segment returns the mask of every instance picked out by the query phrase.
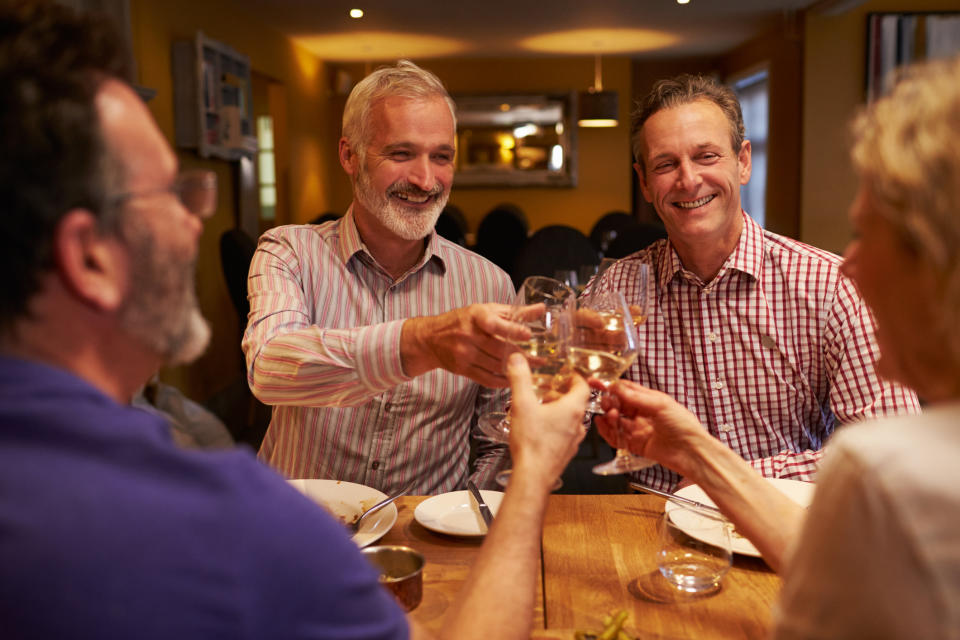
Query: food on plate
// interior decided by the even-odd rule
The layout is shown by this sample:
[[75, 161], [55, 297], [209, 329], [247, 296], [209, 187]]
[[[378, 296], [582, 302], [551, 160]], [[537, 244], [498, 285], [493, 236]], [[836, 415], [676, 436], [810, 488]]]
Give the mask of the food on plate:
[[618, 610], [612, 614], [608, 615], [603, 618], [604, 629], [598, 632], [589, 632], [577, 630], [574, 635], [575, 640], [634, 640], [634, 638], [626, 633], [622, 628], [628, 614], [625, 610]]

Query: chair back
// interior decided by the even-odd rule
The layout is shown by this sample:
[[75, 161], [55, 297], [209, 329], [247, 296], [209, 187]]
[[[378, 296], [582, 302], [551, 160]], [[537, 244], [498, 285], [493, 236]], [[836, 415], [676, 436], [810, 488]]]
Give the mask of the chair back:
[[590, 233], [590, 240], [596, 251], [608, 258], [607, 251], [609, 246], [616, 237], [631, 229], [635, 228], [639, 224], [635, 217], [623, 211], [611, 211], [601, 217], [593, 226]]
[[638, 223], [635, 227], [622, 231], [610, 243], [604, 256], [610, 258], [619, 259], [645, 248], [657, 240], [668, 237], [666, 231], [661, 225], [649, 223]]
[[473, 249], [477, 253], [485, 257], [508, 273], [512, 273], [518, 255], [527, 240], [528, 224], [525, 216], [521, 210], [514, 206], [501, 205], [493, 209], [483, 218], [478, 227], [476, 244]]
[[450, 241], [465, 247], [466, 245], [466, 239], [465, 230], [461, 227], [460, 223], [453, 214], [444, 209], [438, 217], [435, 227], [437, 234]]
[[514, 270], [511, 275], [516, 286], [527, 277], [535, 275], [553, 277], [557, 270], [578, 270], [583, 265], [595, 265], [599, 263], [599, 257], [587, 236], [577, 229], [566, 225], [550, 225], [539, 230], [530, 237], [518, 256]]

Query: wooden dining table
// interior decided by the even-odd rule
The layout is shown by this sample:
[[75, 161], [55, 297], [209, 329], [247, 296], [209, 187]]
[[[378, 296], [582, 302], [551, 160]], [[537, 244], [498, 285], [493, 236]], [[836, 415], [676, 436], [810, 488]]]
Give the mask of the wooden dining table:
[[[664, 509], [664, 499], [648, 495], [628, 494], [620, 495], [551, 495], [542, 536], [542, 572], [538, 583], [533, 638], [573, 640], [574, 630], [597, 631], [603, 628], [603, 616], [624, 609], [629, 614], [624, 628], [632, 637], [665, 640], [689, 638], [764, 638], [769, 634], [772, 607], [778, 596], [781, 580], [758, 558], [737, 555], [718, 592], [702, 596], [687, 595], [675, 589], [660, 576], [656, 563], [658, 537], [656, 524]], [[414, 518], [415, 507], [426, 497], [407, 497], [398, 499], [398, 521], [377, 544], [400, 544], [415, 548], [426, 557], [422, 603], [410, 614], [428, 629], [440, 630], [443, 618], [463, 584], [482, 544], [482, 538], [465, 538], [436, 533], [423, 527]]]

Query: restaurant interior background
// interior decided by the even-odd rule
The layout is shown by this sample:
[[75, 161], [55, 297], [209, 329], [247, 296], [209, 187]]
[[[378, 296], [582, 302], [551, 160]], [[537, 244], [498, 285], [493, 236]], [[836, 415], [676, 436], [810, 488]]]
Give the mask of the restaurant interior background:
[[[453, 188], [451, 202], [463, 210], [472, 232], [486, 212], [501, 202], [515, 203], [527, 214], [531, 232], [550, 224], [568, 224], [588, 234], [595, 221], [611, 209], [632, 212], [641, 220], [655, 215], [638, 194], [633, 178], [628, 116], [631, 102], [645, 93], [655, 79], [686, 71], [715, 73], [727, 82], [766, 69], [769, 93], [769, 126], [767, 142], [766, 228], [839, 253], [851, 235], [845, 214], [857, 184], [847, 158], [847, 123], [865, 96], [866, 23], [869, 12], [958, 11], [958, 0], [799, 0], [773, 3], [790, 9], [768, 14], [754, 33], [716, 33], [739, 40], [718, 51], [699, 51], [695, 42], [644, 52], [601, 51], [603, 89], [618, 92], [620, 122], [616, 127], [577, 130], [577, 183], [572, 187]], [[336, 151], [342, 110], [349, 87], [383, 59], [342, 59], [336, 47], [323, 57], [323, 40], [294, 39], [274, 26], [285, 6], [308, 12], [307, 0], [63, 0], [67, 5], [103, 7], [128, 20], [139, 85], [154, 93], [148, 105], [171, 144], [176, 142], [172, 50], [175, 42], [195, 41], [198, 32], [250, 58], [253, 117], [271, 115], [273, 126], [276, 204], [270, 220], [257, 211], [257, 188], [238, 161], [200, 157], [196, 150], [177, 148], [182, 166], [215, 169], [220, 183], [217, 215], [205, 225], [198, 264], [198, 294], [203, 312], [213, 326], [213, 338], [207, 353], [192, 365], [165, 369], [160, 377], [218, 413], [236, 435], [258, 419], [244, 394], [245, 382], [240, 340], [243, 328], [229, 297], [220, 265], [220, 234], [241, 224], [241, 209], [260, 230], [276, 224], [307, 222], [325, 211], [344, 212], [351, 199], [350, 185], [339, 166]], [[502, 55], [408, 56], [436, 73], [453, 94], [499, 94], [583, 91], [593, 83], [598, 42], [564, 56], [536, 53]], [[674, 0], [649, 0], [635, 5], [669, 4], [680, 20], [697, 21], [699, 0], [680, 7]], [[349, 21], [347, 9], [365, 4], [316, 0], [316, 5], [339, 6], [344, 34], [358, 28]], [[456, 21], [459, 14], [455, 4], [426, 0], [432, 12]], [[490, 32], [517, 16], [491, 13], [486, 20]], [[611, 15], [605, 25], [610, 28], [642, 28]], [[551, 3], [519, 0], [501, 6], [541, 6], [553, 11]], [[375, 2], [376, 6], [402, 13], [408, 4]], [[332, 42], [344, 50], [351, 41], [349, 37]], [[755, 8], [765, 3], [747, 0], [741, 3]], [[603, 9], [606, 0], [597, 0], [589, 5]], [[334, 23], [323, 29], [327, 34], [338, 31]], [[558, 1], [556, 11], [573, 5]]]

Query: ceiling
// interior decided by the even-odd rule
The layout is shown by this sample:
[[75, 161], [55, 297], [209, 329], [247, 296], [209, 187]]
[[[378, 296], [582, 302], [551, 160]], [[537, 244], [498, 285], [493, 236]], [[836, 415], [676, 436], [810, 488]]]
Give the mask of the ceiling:
[[[409, 58], [585, 55], [597, 53], [625, 55], [676, 56], [709, 54], [725, 51], [785, 20], [793, 20], [799, 11], [813, 6], [820, 11], [843, 11], [843, 5], [861, 4], [850, 0], [691, 0], [684, 6], [673, 0], [439, 0], [237, 0], [259, 23], [271, 26], [300, 43], [324, 60], [365, 62]], [[362, 19], [351, 19], [347, 12], [356, 7], [366, 12]]]

